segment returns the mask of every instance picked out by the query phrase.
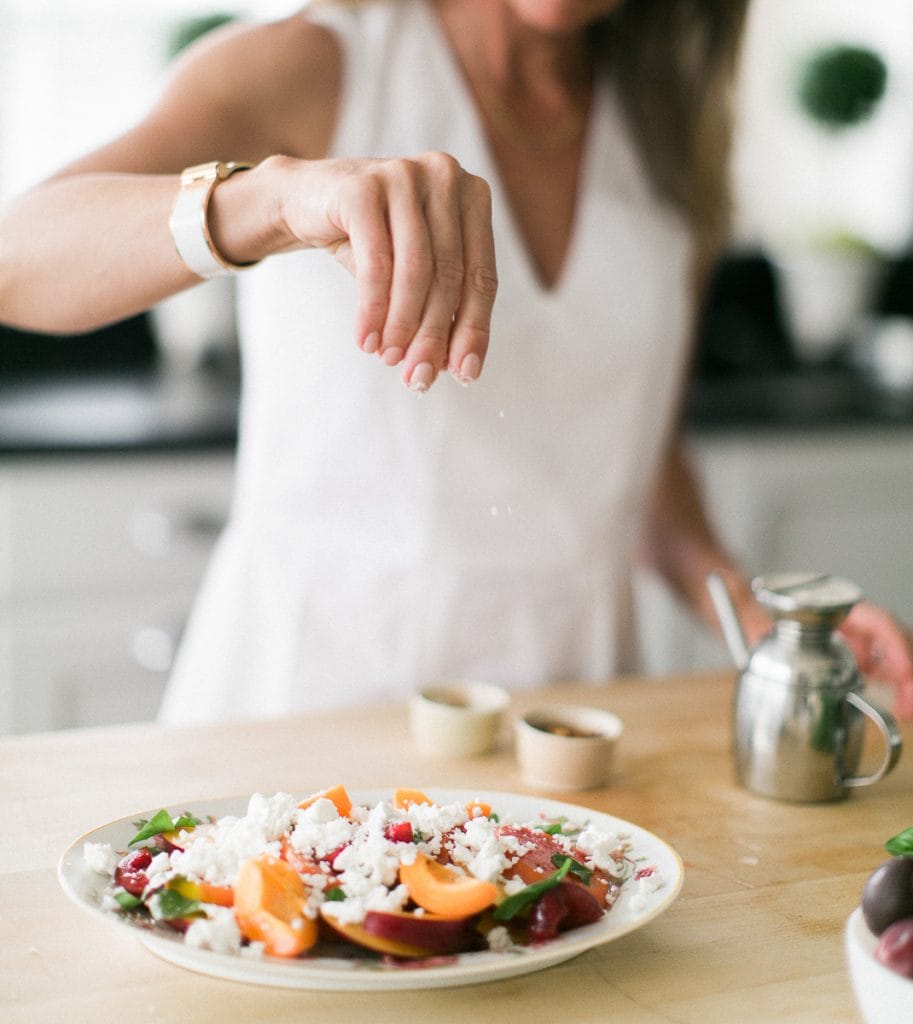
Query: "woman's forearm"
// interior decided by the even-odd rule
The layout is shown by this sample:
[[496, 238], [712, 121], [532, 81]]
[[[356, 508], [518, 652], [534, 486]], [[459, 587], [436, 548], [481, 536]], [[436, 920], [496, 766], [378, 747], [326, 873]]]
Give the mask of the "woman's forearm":
[[[9, 206], [0, 220], [0, 321], [28, 329], [64, 333], [83, 332], [145, 310], [160, 300], [201, 281], [179, 258], [167, 223], [179, 186], [179, 176], [88, 172], [63, 175], [43, 183]], [[273, 219], [257, 196], [269, 194], [241, 181], [250, 171], [221, 183], [212, 196], [210, 226], [223, 228], [219, 241], [238, 262], [254, 262], [279, 244]]]
[[675, 444], [663, 466], [648, 516], [643, 545], [643, 561], [662, 576], [673, 590], [698, 616], [708, 626], [718, 632], [720, 627], [706, 584], [707, 574], [714, 572], [722, 576], [729, 590], [749, 642], [754, 642], [770, 628], [769, 619], [754, 598], [745, 576], [733, 557], [722, 546], [708, 517], [697, 478], [680, 444]]

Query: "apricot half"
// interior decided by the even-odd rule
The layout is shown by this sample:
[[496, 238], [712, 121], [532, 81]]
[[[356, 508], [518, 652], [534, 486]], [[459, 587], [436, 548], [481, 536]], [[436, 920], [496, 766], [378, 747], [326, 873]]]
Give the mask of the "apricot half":
[[234, 888], [234, 909], [240, 931], [245, 938], [263, 943], [266, 954], [283, 957], [294, 957], [316, 944], [318, 934], [317, 922], [305, 914], [306, 896], [304, 885], [296, 871], [284, 861], [268, 855], [262, 855], [242, 863]]
[[303, 800], [297, 805], [299, 809], [306, 809], [319, 799], [324, 798], [330, 800], [334, 805], [340, 817], [348, 817], [352, 809], [352, 802], [347, 791], [343, 785], [339, 784], [313, 794]]
[[479, 913], [497, 900], [500, 891], [493, 883], [461, 873], [436, 861], [425, 854], [418, 853], [414, 862], [400, 865], [400, 881], [407, 887], [410, 897], [417, 905], [434, 914], [452, 918], [463, 918]]

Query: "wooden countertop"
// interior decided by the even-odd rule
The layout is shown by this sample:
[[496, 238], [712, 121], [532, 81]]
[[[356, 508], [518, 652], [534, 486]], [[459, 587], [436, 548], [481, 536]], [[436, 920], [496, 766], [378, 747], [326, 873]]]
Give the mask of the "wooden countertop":
[[842, 929], [869, 873], [884, 859], [883, 840], [912, 823], [913, 758], [908, 751], [891, 777], [836, 804], [794, 806], [755, 797], [734, 784], [729, 751], [730, 675], [702, 675], [659, 680], [622, 680], [600, 689], [569, 687], [516, 696], [513, 710], [555, 701], [582, 700], [612, 709], [626, 721], [613, 784], [603, 790], [549, 794], [633, 821], [670, 842], [682, 856], [686, 870], [683, 892], [669, 910], [637, 932], [545, 971], [481, 986], [391, 993], [299, 992], [214, 980], [162, 962], [118, 929], [70, 904], [56, 881], [56, 860], [76, 837], [100, 824], [145, 808], [257, 791], [306, 793], [342, 780], [351, 789], [404, 785], [527, 792], [513, 761], [508, 732], [499, 751], [481, 758], [442, 762], [415, 754], [408, 740], [406, 711], [400, 706], [270, 722], [178, 730], [142, 725], [0, 739], [0, 1018], [7, 1024], [51, 1024], [124, 1020], [144, 1022], [384, 1022], [473, 1020], [483, 1006], [486, 1018], [534, 1022], [615, 1020], [629, 1024], [768, 1024], [784, 1021], [860, 1024], [843, 958]]

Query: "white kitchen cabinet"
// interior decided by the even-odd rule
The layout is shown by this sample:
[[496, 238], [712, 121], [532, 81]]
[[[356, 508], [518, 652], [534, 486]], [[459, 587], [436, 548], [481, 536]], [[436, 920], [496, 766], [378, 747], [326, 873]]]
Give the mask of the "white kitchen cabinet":
[[[157, 710], [173, 652], [231, 499], [234, 465], [231, 451], [0, 457], [0, 734], [152, 718]], [[839, 573], [858, 581], [867, 595], [911, 621], [913, 611], [913, 428], [698, 434], [690, 442], [709, 504], [724, 540], [752, 574], [789, 568]], [[730, 664], [723, 644], [691, 619], [657, 580], [643, 575], [637, 585], [645, 670], [661, 673]]]
[[[690, 443], [707, 502], [723, 540], [752, 575], [781, 570], [827, 572], [846, 576], [860, 585], [865, 595], [893, 611], [909, 624], [913, 618], [913, 427], [866, 428], [696, 435]], [[707, 633], [653, 578], [644, 575], [637, 583], [642, 651], [646, 670], [664, 672], [730, 665], [730, 659], [721, 641]]]
[[228, 512], [233, 480], [233, 455], [229, 452], [156, 453], [14, 457], [0, 460], [0, 734], [154, 718], [173, 652], [216, 538]]

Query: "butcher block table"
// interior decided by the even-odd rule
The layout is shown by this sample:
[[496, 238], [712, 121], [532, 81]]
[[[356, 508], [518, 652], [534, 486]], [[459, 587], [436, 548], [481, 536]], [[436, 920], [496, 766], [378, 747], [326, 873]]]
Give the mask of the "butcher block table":
[[834, 804], [791, 806], [754, 796], [734, 784], [729, 750], [732, 673], [624, 680], [599, 688], [568, 686], [515, 696], [511, 714], [553, 702], [582, 701], [615, 711], [625, 722], [613, 783], [602, 790], [542, 794], [630, 820], [672, 844], [685, 864], [682, 893], [668, 910], [631, 934], [540, 972], [464, 987], [371, 992], [302, 991], [214, 979], [161, 961], [126, 930], [83, 911], [66, 897], [56, 880], [56, 862], [73, 840], [94, 827], [141, 810], [257, 791], [307, 793], [341, 781], [351, 790], [405, 786], [533, 793], [519, 778], [507, 726], [499, 750], [481, 757], [438, 761], [414, 752], [405, 706], [376, 707], [262, 723], [174, 729], [145, 724], [0, 739], [0, 1020], [7, 1024], [73, 1024], [77, 1022], [368, 1022], [402, 1024], [418, 1021], [617, 1022], [628, 1024], [860, 1023], [843, 957], [842, 928], [869, 873], [884, 859], [883, 840], [913, 823], [913, 729], [903, 726], [908, 749], [890, 778]]

